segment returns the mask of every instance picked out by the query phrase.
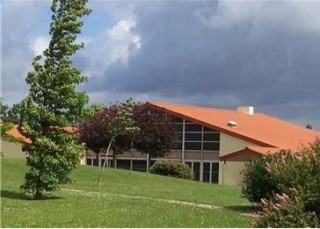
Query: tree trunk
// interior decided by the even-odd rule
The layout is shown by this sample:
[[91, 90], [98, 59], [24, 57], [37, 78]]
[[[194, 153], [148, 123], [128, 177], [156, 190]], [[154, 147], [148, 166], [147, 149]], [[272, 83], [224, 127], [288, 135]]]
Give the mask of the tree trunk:
[[109, 152], [111, 148], [112, 143], [114, 138], [112, 137], [109, 143], [106, 154], [105, 160], [103, 164], [102, 168], [99, 174], [97, 184], [98, 188], [100, 185], [102, 180], [102, 176], [104, 173], [106, 165], [107, 165]]

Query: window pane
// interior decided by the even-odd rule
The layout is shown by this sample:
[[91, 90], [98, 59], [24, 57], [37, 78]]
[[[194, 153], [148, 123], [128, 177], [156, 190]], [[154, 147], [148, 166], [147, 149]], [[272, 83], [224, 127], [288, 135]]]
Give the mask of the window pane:
[[186, 131], [202, 131], [202, 126], [197, 124], [189, 123], [187, 123], [186, 126]]
[[185, 142], [185, 150], [201, 150], [201, 142]]
[[147, 172], [146, 171], [146, 161], [142, 160], [133, 160], [133, 166], [132, 170], [137, 171]]
[[117, 160], [117, 168], [120, 169], [130, 170], [130, 160]]
[[185, 140], [188, 141], [201, 141], [201, 137], [202, 137], [201, 133], [186, 133], [185, 136]]
[[99, 164], [99, 160], [97, 159], [93, 159], [93, 164], [94, 166], [98, 166]]
[[212, 129], [205, 127], [204, 126], [204, 131], [207, 132], [219, 132], [216, 130]]
[[199, 181], [200, 179], [200, 162], [194, 162], [193, 165], [194, 179], [195, 180]]
[[219, 141], [220, 139], [220, 134], [218, 133], [204, 133], [204, 141]]
[[212, 163], [212, 183], [218, 183], [219, 173], [219, 163]]
[[203, 165], [203, 182], [210, 182], [210, 163], [208, 162], [204, 162]]
[[221, 145], [217, 142], [218, 143], [214, 142], [204, 142], [203, 145], [203, 150], [214, 150], [218, 151], [219, 149], [219, 145]]
[[92, 165], [92, 159], [87, 159], [86, 162], [87, 165]]

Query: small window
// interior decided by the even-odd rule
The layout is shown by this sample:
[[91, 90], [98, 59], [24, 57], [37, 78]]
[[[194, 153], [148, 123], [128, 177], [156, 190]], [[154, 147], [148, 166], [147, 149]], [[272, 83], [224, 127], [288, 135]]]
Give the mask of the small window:
[[200, 179], [200, 162], [193, 162], [193, 166], [194, 180], [195, 180], [199, 181]]
[[210, 182], [210, 162], [204, 162], [203, 165], [203, 182]]
[[87, 158], [86, 163], [86, 164], [91, 166], [92, 164], [92, 159], [91, 158]]
[[218, 183], [219, 177], [219, 163], [212, 163], [212, 175], [211, 173], [212, 179], [212, 183]]
[[99, 166], [99, 160], [97, 159], [93, 159], [93, 166]]
[[219, 145], [221, 145], [217, 142], [204, 142], [203, 145], [203, 150], [213, 150], [218, 151], [219, 149]]
[[219, 141], [220, 139], [220, 134], [218, 133], [204, 133], [204, 141]]
[[202, 131], [202, 126], [197, 124], [191, 123], [186, 123], [186, 128], [185, 126], [186, 130], [187, 131]]
[[185, 150], [201, 150], [201, 142], [185, 142]]
[[188, 141], [201, 141], [201, 137], [202, 137], [201, 133], [186, 133], [185, 136], [185, 140]]

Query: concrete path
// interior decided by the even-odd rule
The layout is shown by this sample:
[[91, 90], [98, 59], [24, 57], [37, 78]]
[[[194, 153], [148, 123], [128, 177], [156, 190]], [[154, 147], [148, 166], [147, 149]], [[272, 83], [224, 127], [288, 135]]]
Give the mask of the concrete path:
[[168, 203], [184, 205], [196, 207], [210, 209], [218, 209], [222, 207], [214, 205], [197, 203], [186, 201], [174, 200], [158, 198], [142, 196], [134, 195], [120, 194], [110, 193], [106, 193], [96, 192], [83, 190], [71, 189], [63, 188], [60, 190], [67, 192], [76, 193], [81, 195], [90, 196], [108, 196], [125, 198], [132, 199], [138, 199], [155, 201]]

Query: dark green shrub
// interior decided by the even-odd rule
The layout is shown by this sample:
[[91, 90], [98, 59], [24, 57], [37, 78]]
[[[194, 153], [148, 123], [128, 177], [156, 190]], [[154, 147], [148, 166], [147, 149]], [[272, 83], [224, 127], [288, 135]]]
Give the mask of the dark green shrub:
[[154, 163], [152, 167], [150, 169], [150, 173], [161, 175], [174, 177], [178, 178], [189, 179], [193, 179], [193, 174], [189, 166], [185, 164], [173, 161], [166, 161], [162, 160]]
[[243, 177], [244, 177], [243, 181], [244, 185], [242, 188], [242, 193], [245, 198], [252, 202], [259, 203], [262, 198], [270, 199], [273, 195], [273, 194], [279, 192], [275, 178], [270, 174], [267, 170], [266, 164], [272, 162], [272, 156], [269, 155], [264, 157], [250, 162], [246, 164], [246, 168], [243, 173]]

